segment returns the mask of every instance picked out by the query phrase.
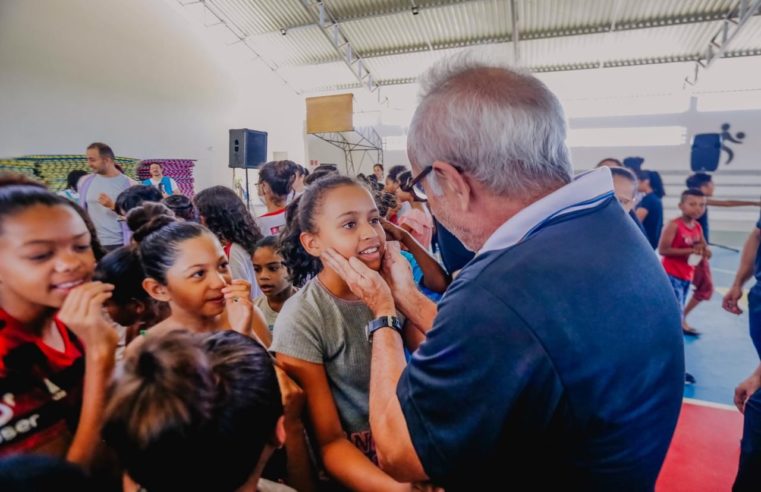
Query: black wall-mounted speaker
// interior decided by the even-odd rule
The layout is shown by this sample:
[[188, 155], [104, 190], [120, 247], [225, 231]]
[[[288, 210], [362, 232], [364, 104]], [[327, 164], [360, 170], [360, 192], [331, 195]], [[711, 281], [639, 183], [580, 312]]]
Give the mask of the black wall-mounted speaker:
[[229, 168], [258, 168], [267, 161], [267, 142], [268, 136], [267, 132], [244, 129], [229, 129]]
[[698, 134], [694, 135], [691, 149], [691, 168], [693, 172], [712, 172], [717, 170], [719, 164], [722, 142], [721, 135], [717, 133], [708, 133], [704, 134]]

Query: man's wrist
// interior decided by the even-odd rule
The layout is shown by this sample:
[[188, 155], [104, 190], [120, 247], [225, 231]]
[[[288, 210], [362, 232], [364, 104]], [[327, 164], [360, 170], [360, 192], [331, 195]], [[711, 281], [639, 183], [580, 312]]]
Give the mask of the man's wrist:
[[374, 310], [373, 311], [374, 318], [377, 318], [389, 316], [396, 316], [397, 312], [395, 307], [393, 304], [389, 306], [388, 305], [380, 307]]

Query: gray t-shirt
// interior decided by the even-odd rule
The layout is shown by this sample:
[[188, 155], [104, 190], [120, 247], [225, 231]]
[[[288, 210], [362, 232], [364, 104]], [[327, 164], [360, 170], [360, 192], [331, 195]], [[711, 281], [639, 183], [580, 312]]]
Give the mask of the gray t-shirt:
[[301, 289], [286, 301], [276, 320], [271, 351], [314, 363], [323, 364], [342, 426], [349, 440], [369, 458], [375, 462], [375, 447], [371, 437], [369, 422], [369, 393], [371, 346], [366, 337], [366, 325], [374, 318], [370, 309], [361, 301], [351, 301], [340, 299], [332, 295], [317, 278], [313, 278]]
[[86, 201], [88, 213], [96, 229], [98, 237], [102, 245], [109, 246], [122, 245], [124, 241], [122, 227], [118, 220], [119, 216], [112, 210], [105, 207], [98, 202], [98, 198], [102, 192], [115, 201], [118, 195], [134, 183], [125, 175], [121, 174], [111, 177], [105, 177], [95, 173], [87, 191]]
[[273, 331], [275, 323], [279, 313], [273, 310], [270, 306], [266, 296], [263, 295], [256, 298], [253, 303], [261, 310], [264, 315], [267, 325], [271, 333]]

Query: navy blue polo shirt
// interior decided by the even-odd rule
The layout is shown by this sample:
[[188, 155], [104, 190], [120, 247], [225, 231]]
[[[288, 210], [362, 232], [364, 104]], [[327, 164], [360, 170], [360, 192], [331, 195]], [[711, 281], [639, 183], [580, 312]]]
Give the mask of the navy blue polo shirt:
[[462, 269], [476, 254], [466, 248], [461, 241], [436, 220], [434, 219], [436, 230], [438, 244], [444, 266], [450, 274]]
[[636, 214], [634, 210], [632, 210], [628, 213], [630, 217], [641, 232], [647, 238], [647, 234], [642, 224]]
[[527, 483], [539, 491], [561, 482], [568, 490], [652, 490], [671, 439], [681, 405], [684, 376], [684, 356], [679, 309], [673, 299], [672, 288], [649, 244], [613, 197], [609, 170], [601, 169], [586, 174], [517, 214], [499, 229], [447, 290], [428, 338], [413, 355], [398, 384], [397, 393], [415, 449], [428, 476], [447, 490], [485, 490], [489, 483], [503, 484], [500, 489]]

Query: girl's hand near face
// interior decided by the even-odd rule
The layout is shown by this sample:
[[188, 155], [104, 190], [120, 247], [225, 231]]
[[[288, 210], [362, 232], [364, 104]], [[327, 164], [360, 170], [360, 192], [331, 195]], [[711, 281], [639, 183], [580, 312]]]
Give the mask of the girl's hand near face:
[[253, 305], [250, 298], [251, 285], [246, 281], [242, 279], [234, 279], [229, 286], [223, 288], [222, 291], [225, 296], [227, 316], [230, 328], [246, 336], [257, 339], [265, 348], [269, 348], [271, 341], [271, 335], [268, 329], [263, 315], [260, 310]]
[[225, 297], [225, 308], [227, 312], [228, 320], [232, 329], [246, 336], [252, 336], [251, 322], [252, 318], [253, 305], [250, 299], [251, 286], [248, 282], [242, 279], [234, 279], [230, 284], [221, 290]]
[[73, 289], [66, 298], [57, 316], [84, 344], [86, 356], [100, 358], [113, 359], [118, 341], [118, 334], [104, 314], [104, 303], [111, 297], [114, 285], [98, 282], [88, 282]]

